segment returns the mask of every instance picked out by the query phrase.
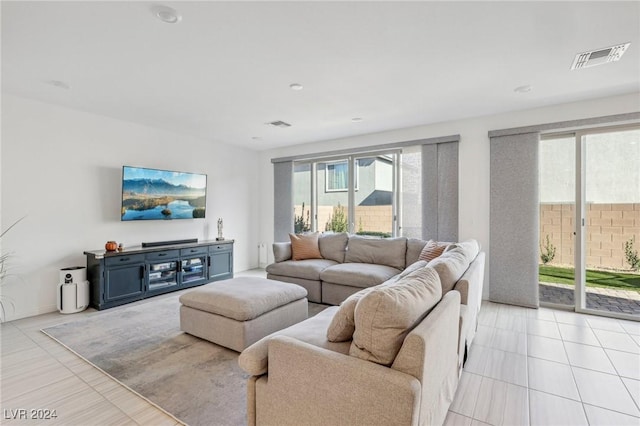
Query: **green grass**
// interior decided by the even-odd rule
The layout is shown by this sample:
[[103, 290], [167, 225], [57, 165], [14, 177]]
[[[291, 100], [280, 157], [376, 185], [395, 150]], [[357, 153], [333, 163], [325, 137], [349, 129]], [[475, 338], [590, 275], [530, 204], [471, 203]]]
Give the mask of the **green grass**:
[[[587, 270], [586, 275], [586, 281], [587, 287], [593, 287], [612, 288], [626, 290], [640, 291], [640, 274], [632, 274], [607, 271]], [[539, 281], [542, 282], [567, 284], [574, 285], [574, 269], [565, 268], [550, 266], [545, 266], [541, 265], [539, 268]]]

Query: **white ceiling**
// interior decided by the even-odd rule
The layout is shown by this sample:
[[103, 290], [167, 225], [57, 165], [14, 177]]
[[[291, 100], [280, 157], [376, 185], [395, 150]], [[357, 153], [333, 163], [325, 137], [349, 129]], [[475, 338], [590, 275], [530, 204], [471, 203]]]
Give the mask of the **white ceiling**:
[[[181, 12], [182, 22], [173, 26], [153, 18], [151, 2], [2, 2], [2, 91], [94, 113], [260, 150], [283, 146], [600, 97], [640, 91], [640, 2], [163, 2]], [[619, 62], [577, 71], [569, 70], [576, 53], [631, 41], [631, 46]], [[277, 119], [293, 124], [285, 129], [264, 125]], [[532, 85], [530, 93], [514, 93], [514, 87]], [[54, 79], [72, 87], [67, 90], [46, 83]], [[297, 92], [289, 89], [291, 83], [301, 83], [305, 88]], [[353, 123], [352, 117], [362, 117], [364, 121]]]

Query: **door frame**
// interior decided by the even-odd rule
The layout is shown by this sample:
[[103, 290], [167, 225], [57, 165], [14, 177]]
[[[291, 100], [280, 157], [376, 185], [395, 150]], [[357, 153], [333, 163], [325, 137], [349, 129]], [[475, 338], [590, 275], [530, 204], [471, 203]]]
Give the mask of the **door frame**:
[[573, 310], [578, 313], [582, 313], [627, 320], [640, 321], [640, 316], [622, 313], [618, 313], [588, 308], [586, 304], [586, 236], [587, 221], [586, 212], [586, 188], [587, 184], [586, 177], [586, 136], [597, 134], [619, 132], [630, 130], [640, 130], [640, 123], [627, 124], [599, 127], [584, 128], [573, 131], [552, 132], [541, 134], [540, 139], [551, 139], [571, 136], [575, 137], [575, 178], [574, 249], [574, 307], [553, 303], [542, 303], [540, 305], [567, 310]]

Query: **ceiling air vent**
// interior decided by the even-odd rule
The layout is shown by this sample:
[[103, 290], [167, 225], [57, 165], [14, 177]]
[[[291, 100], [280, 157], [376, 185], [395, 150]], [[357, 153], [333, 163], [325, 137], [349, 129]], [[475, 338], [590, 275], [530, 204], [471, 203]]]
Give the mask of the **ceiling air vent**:
[[275, 121], [267, 123], [266, 124], [282, 128], [286, 128], [291, 126], [291, 124], [281, 121], [277, 120], [279, 121]]
[[602, 49], [580, 53], [576, 55], [571, 68], [573, 70], [590, 67], [616, 61], [620, 59], [631, 43], [625, 43]]

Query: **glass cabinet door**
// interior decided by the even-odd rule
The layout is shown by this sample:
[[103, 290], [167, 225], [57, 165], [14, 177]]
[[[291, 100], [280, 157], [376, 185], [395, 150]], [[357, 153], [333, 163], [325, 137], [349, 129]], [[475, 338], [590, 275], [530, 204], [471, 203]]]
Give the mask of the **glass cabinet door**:
[[149, 264], [148, 277], [148, 291], [160, 290], [172, 287], [178, 285], [178, 269], [179, 261], [168, 261], [160, 263], [153, 263]]
[[205, 270], [206, 260], [206, 256], [201, 256], [203, 257], [198, 257], [182, 260], [182, 285], [189, 285], [201, 282], [207, 279], [206, 268]]

